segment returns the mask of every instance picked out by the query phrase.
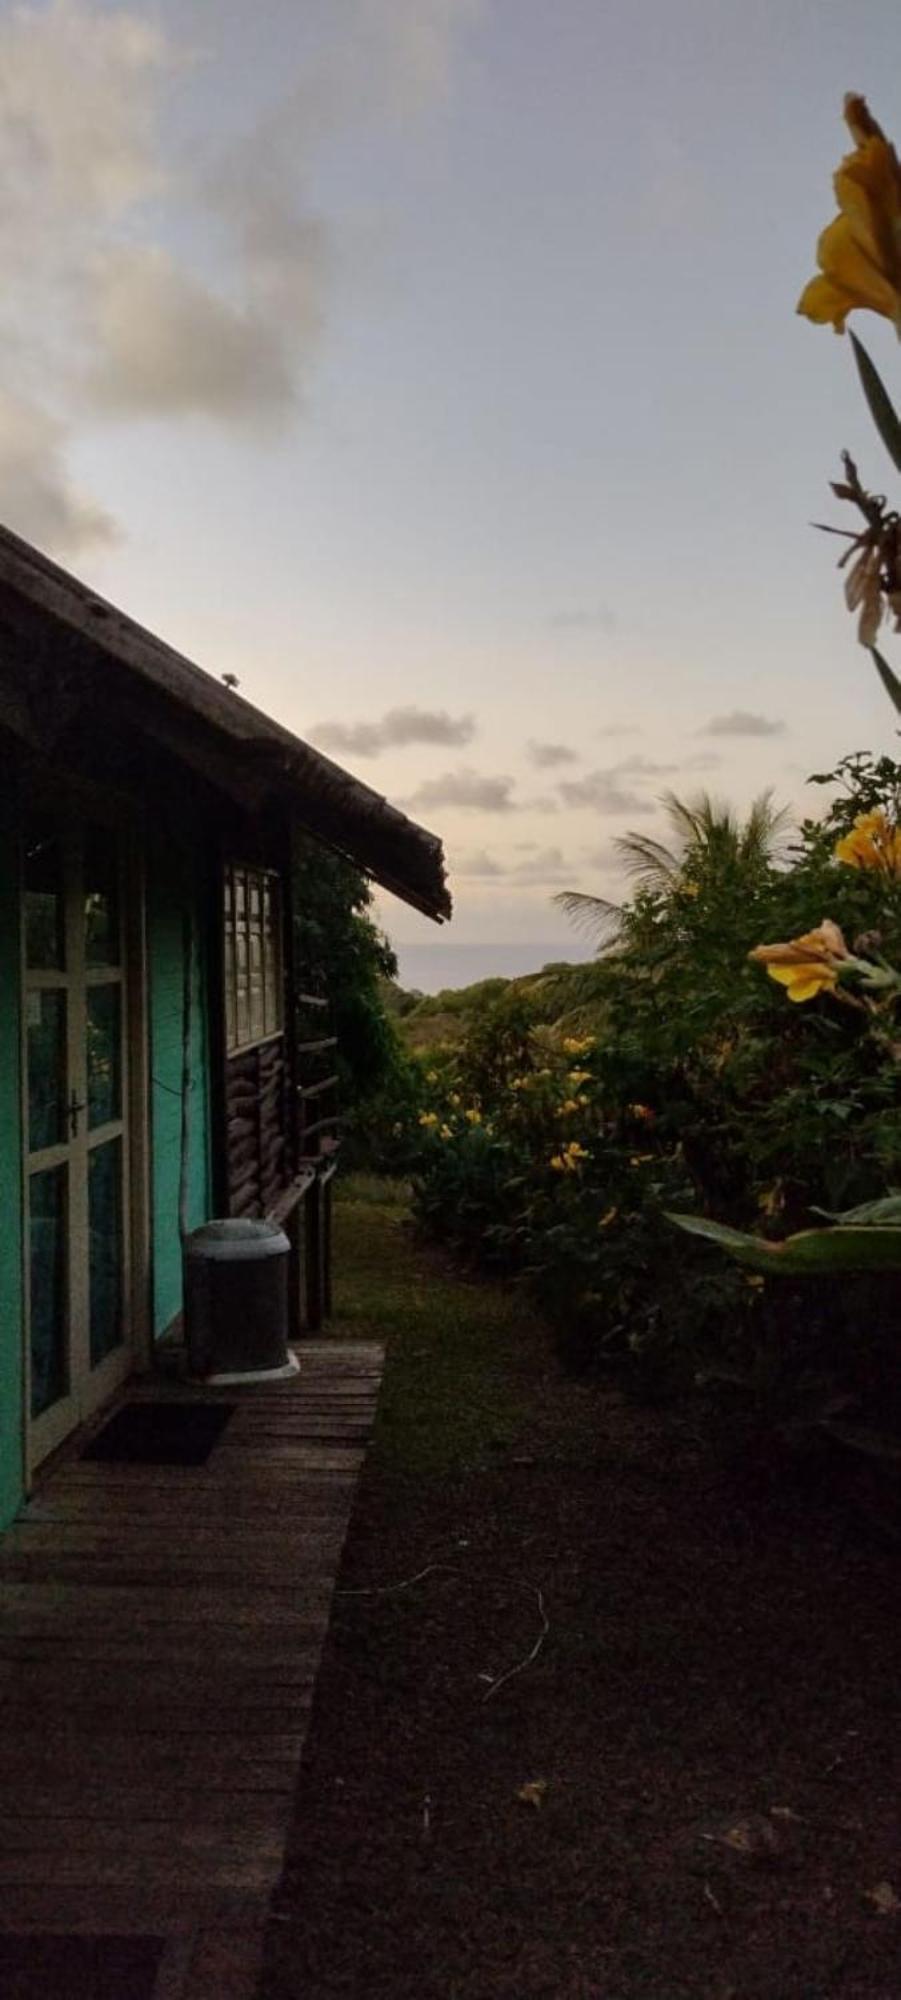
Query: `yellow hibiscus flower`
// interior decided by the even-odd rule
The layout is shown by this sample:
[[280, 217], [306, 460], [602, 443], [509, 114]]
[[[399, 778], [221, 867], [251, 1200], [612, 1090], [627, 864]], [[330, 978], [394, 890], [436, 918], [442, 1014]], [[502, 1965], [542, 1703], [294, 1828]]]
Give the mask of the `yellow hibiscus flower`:
[[788, 942], [757, 946], [748, 955], [753, 961], [764, 964], [770, 977], [787, 989], [789, 999], [799, 1003], [811, 999], [821, 992], [834, 989], [837, 984], [840, 963], [850, 957], [840, 927], [829, 919], [823, 919], [821, 925], [814, 930]]
[[882, 808], [878, 808], [857, 817], [850, 832], [839, 841], [834, 850], [835, 858], [847, 865], [862, 868], [880, 869], [891, 875], [901, 876], [901, 828], [891, 825]]
[[797, 311], [819, 324], [831, 324], [840, 334], [850, 311], [866, 307], [890, 319], [901, 337], [901, 164], [894, 149], [872, 117], [864, 98], [852, 93], [845, 96], [843, 112], [856, 148], [841, 161], [833, 183], [840, 213], [821, 234], [816, 250], [820, 273], [806, 284]]

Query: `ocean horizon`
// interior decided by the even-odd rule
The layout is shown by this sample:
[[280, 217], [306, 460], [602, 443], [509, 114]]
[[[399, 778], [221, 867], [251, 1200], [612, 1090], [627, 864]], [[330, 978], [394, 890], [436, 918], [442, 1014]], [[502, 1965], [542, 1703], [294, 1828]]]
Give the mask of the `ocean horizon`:
[[559, 939], [533, 943], [456, 943], [450, 938], [438, 937], [433, 944], [395, 944], [399, 968], [398, 978], [402, 988], [432, 994], [448, 989], [457, 989], [494, 976], [515, 977], [539, 971], [548, 963], [584, 963], [596, 955], [590, 946], [576, 939], [563, 950]]

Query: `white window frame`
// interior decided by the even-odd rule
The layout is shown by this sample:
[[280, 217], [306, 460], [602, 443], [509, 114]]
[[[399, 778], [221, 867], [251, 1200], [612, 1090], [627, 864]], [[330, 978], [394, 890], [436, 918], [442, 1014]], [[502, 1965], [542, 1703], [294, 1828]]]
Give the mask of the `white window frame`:
[[222, 915], [223, 927], [223, 975], [226, 1054], [229, 1058], [284, 1034], [284, 995], [282, 939], [282, 881], [277, 871], [230, 861], [224, 866]]

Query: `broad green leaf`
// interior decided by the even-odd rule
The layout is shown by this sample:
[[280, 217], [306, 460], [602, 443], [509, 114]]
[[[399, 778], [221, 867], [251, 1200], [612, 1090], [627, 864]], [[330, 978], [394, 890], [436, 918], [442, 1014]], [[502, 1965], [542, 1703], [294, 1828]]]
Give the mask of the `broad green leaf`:
[[849, 335], [863, 391], [876, 427], [897, 470], [901, 471], [901, 424], [876, 368], [857, 336], [849, 328]]
[[836, 1223], [872, 1226], [882, 1224], [901, 1224], [901, 1192], [891, 1194], [842, 1212], [834, 1212], [818, 1208], [813, 1211]]
[[889, 697], [897, 711], [901, 714], [901, 681], [881, 655], [877, 648], [871, 646], [870, 651], [878, 672]]
[[743, 1265], [768, 1275], [788, 1276], [901, 1270], [901, 1226], [843, 1226], [801, 1232], [779, 1243], [752, 1236], [701, 1217], [669, 1213], [668, 1219], [686, 1232], [701, 1237], [727, 1252]]

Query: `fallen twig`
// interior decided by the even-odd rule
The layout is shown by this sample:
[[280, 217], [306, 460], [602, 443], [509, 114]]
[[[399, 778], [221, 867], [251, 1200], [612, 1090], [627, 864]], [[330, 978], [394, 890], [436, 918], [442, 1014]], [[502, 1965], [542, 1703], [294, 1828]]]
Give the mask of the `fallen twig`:
[[408, 1589], [432, 1572], [443, 1571], [453, 1574], [461, 1574], [454, 1566], [439, 1562], [427, 1564], [422, 1570], [411, 1577], [398, 1582], [382, 1586], [344, 1589], [336, 1591], [335, 1596], [349, 1596], [390, 1594]]
[[526, 1668], [536, 1659], [550, 1628], [545, 1608], [543, 1594], [540, 1588], [526, 1585], [522, 1586], [527, 1589], [534, 1589], [542, 1624], [542, 1628], [529, 1654], [495, 1679], [482, 1698], [485, 1703], [507, 1682]]
[[[542, 1589], [522, 1582], [519, 1586], [535, 1596], [541, 1620], [541, 1629], [529, 1653], [499, 1676], [491, 1677], [491, 1683], [482, 1698], [483, 1702], [489, 1701], [510, 1679], [522, 1672], [536, 1659], [550, 1629]], [[464, 1573], [454, 1565], [433, 1561], [411, 1577], [387, 1585], [341, 1589], [334, 1594], [339, 1597], [387, 1595], [407, 1590], [432, 1573], [439, 1572], [458, 1576]], [[468, 1581], [500, 1581], [496, 1578], [488, 1579], [471, 1577]]]

